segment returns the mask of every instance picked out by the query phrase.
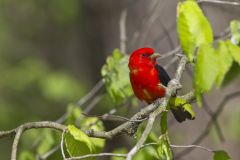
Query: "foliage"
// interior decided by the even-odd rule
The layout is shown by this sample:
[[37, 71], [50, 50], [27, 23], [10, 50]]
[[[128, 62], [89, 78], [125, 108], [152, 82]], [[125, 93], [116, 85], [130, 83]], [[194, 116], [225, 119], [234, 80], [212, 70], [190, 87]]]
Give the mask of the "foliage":
[[172, 150], [171, 151], [169, 140], [167, 135], [166, 134], [162, 134], [159, 138], [157, 149], [159, 157], [161, 157], [161, 159], [171, 160], [173, 159]]
[[201, 94], [205, 92], [207, 92], [211, 90], [214, 84], [215, 84], [219, 87], [221, 86], [226, 74], [227, 74], [231, 67], [234, 62], [234, 61], [239, 62], [240, 52], [240, 48], [237, 46], [233, 44], [228, 40], [226, 41], [219, 41], [217, 46], [215, 50], [211, 45], [203, 45], [199, 48], [197, 56], [194, 76], [194, 85], [196, 92], [197, 100], [200, 105], [201, 103]]
[[[69, 125], [68, 127], [68, 131], [65, 136], [65, 140], [66, 146], [68, 152], [71, 157], [94, 153], [100, 153], [102, 150], [104, 146], [105, 142], [105, 140], [97, 138], [91, 138], [89, 137], [83, 132], [79, 129], [72, 125]], [[93, 129], [97, 131], [100, 129], [98, 127], [101, 125], [93, 125], [91, 124], [97, 123], [95, 118], [92, 119], [90, 119], [84, 120], [83, 124], [86, 126], [92, 125], [94, 127], [90, 127], [84, 128], [83, 126], [83, 129]], [[93, 158], [88, 158], [91, 159]]]
[[67, 150], [71, 157], [81, 156], [82, 155], [94, 153], [95, 151], [94, 143], [91, 140], [86, 134], [72, 125], [69, 125], [68, 127], [68, 131], [65, 136], [65, 141]]
[[34, 157], [33, 153], [32, 153], [28, 151], [25, 151], [21, 152], [21, 153], [19, 157], [20, 160], [34, 160], [35, 157]]
[[195, 119], [195, 114], [192, 108], [191, 104], [188, 103], [184, 100], [180, 98], [176, 97], [172, 98], [169, 101], [169, 108], [174, 109], [172, 110], [177, 110], [179, 109], [183, 111], [183, 113], [189, 115], [190, 120], [191, 119]]
[[[118, 148], [114, 150], [113, 153], [124, 154], [125, 154], [127, 153], [127, 149], [125, 148]], [[110, 159], [113, 160], [125, 160], [125, 158], [123, 157], [114, 157], [114, 156]]]
[[185, 1], [185, 2], [181, 2], [178, 4], [177, 17], [177, 28], [179, 36], [179, 38], [183, 51], [186, 55], [190, 61], [192, 61], [194, 57], [194, 55], [196, 48], [203, 44], [211, 44], [213, 41], [213, 35], [211, 27], [207, 19], [202, 12], [196, 1]]
[[[229, 40], [224, 41], [218, 40], [216, 48], [214, 47], [213, 40], [213, 36], [211, 27], [207, 19], [202, 12], [196, 1], [187, 0], [183, 2], [179, 2], [178, 7], [177, 16], [178, 14], [177, 23], [178, 35], [183, 52], [188, 58], [190, 62], [195, 61], [194, 74], [194, 85], [195, 93], [199, 106], [201, 106], [201, 96], [202, 94], [210, 91], [214, 86], [221, 87], [227, 74], [231, 71], [232, 73], [232, 67], [236, 62], [240, 64], [239, 62], [240, 52], [240, 47], [238, 46], [240, 41], [240, 26], [238, 21], [231, 21], [230, 26], [232, 36], [231, 41]], [[215, 151], [214, 154], [214, 159], [230, 159], [226, 152], [222, 151]], [[166, 125], [161, 124], [163, 131], [166, 131]], [[191, 108], [188, 113], [192, 113], [192, 109]], [[167, 118], [162, 117], [163, 120]], [[234, 72], [234, 76], [237, 74]], [[231, 79], [228, 79], [228, 83]], [[194, 116], [194, 114], [191, 115]]]
[[232, 22], [231, 20], [230, 27], [232, 36], [231, 41], [233, 44], [240, 46], [240, 21], [234, 20]]
[[[209, 92], [215, 87], [219, 88], [228, 83], [239, 73], [240, 57], [240, 22], [235, 20], [230, 23], [231, 34], [231, 38], [224, 41], [220, 40], [213, 41], [213, 32], [209, 22], [195, 0], [187, 0], [178, 4], [177, 19], [177, 27], [178, 35], [183, 52], [194, 66], [194, 76], [193, 85], [198, 104], [201, 105], [201, 98], [202, 94]], [[37, 110], [46, 103], [57, 105], [71, 101], [76, 101], [84, 92], [84, 86], [80, 85], [79, 81], [63, 70], [54, 71], [41, 61], [35, 58], [25, 58], [17, 61], [13, 59], [11, 64], [5, 62], [6, 55], [1, 55], [0, 62], [0, 70], [1, 74], [0, 85], [0, 93], [4, 96], [0, 98], [0, 121], [4, 124], [4, 120], [11, 121], [5, 114], [11, 111], [6, 109], [16, 105], [21, 111], [21, 106], [34, 104]], [[84, 133], [84, 130], [91, 130], [100, 131], [104, 130], [103, 123], [96, 117], [87, 117], [83, 116], [81, 108], [74, 104], [69, 104], [66, 113], [66, 119], [65, 124], [69, 126], [64, 136], [65, 144], [64, 148], [70, 157], [102, 152], [105, 145], [105, 139], [93, 138]], [[101, 69], [101, 73], [108, 93], [116, 105], [121, 104], [133, 95], [129, 79], [129, 71], [127, 66], [128, 60], [128, 56], [115, 49], [112, 54], [107, 58], [106, 63]], [[156, 159], [165, 159], [169, 160], [173, 159], [173, 154], [170, 145], [170, 141], [168, 135], [168, 113], [164, 112], [161, 116], [160, 125], [162, 135], [158, 138], [155, 132], [152, 131], [147, 138], [146, 143], [153, 142], [158, 144], [155, 146], [147, 146], [138, 151], [134, 157], [134, 160]], [[34, 131], [28, 134], [29, 141], [22, 144], [23, 146], [28, 145], [40, 135], [41, 139], [36, 142], [33, 149], [27, 149], [22, 151], [19, 156], [19, 160], [31, 160], [35, 158], [33, 153], [43, 155], [57, 145], [60, 140], [60, 135], [50, 130], [43, 130], [40, 132]], [[66, 25], [71, 23], [78, 13], [77, 4], [75, 0], [65, 4], [64, 0], [50, 2], [48, 7], [53, 9], [51, 15], [56, 23]], [[190, 115], [192, 120], [196, 117], [191, 105], [184, 100], [176, 97], [169, 100], [168, 109], [181, 109]], [[213, 151], [213, 160], [226, 160], [231, 158], [225, 151]], [[136, 134], [136, 141], [141, 136], [145, 126], [141, 124]], [[127, 148], [120, 148], [112, 152], [116, 153], [127, 153]], [[29, 98], [25, 101], [20, 101], [22, 95]], [[113, 160], [120, 160], [125, 158], [112, 157]], [[1, 28], [8, 30], [4, 24]], [[30, 37], [35, 35], [33, 33], [29, 33]], [[230, 74], [234, 76], [225, 78]], [[44, 27], [39, 25], [38, 29]], [[38, 2], [44, 6], [43, 2]], [[27, 26], [24, 31], [28, 31]], [[6, 36], [1, 31], [0, 34]], [[87, 158], [91, 160], [96, 158]], [[41, 97], [37, 100], [34, 98]], [[23, 5], [29, 5], [25, 3]]]
[[[92, 153], [99, 153], [102, 151], [105, 144], [105, 140], [104, 139], [96, 138], [91, 138], [89, 137], [79, 129], [72, 125], [71, 124], [75, 124], [84, 130], [92, 130], [99, 131], [104, 130], [103, 124], [98, 118], [94, 117], [84, 117], [81, 110], [78, 106], [71, 104], [70, 104], [67, 109], [67, 117], [66, 124], [70, 124], [69, 127], [68, 126], [69, 133], [68, 131], [65, 137], [66, 147], [70, 156], [79, 156]], [[82, 148], [82, 150], [78, 150], [78, 146]]]
[[[191, 62], [195, 63], [194, 82], [195, 93], [199, 104], [201, 105], [201, 95], [206, 92], [209, 92], [214, 86], [221, 87], [224, 80], [225, 76], [229, 71], [233, 63], [239, 63], [240, 57], [239, 47], [235, 43], [233, 44], [230, 40], [222, 41], [218, 41], [216, 47], [213, 46], [213, 36], [212, 29], [206, 17], [205, 17], [197, 3], [189, 0], [190, 1], [180, 2], [178, 6], [178, 17], [177, 21], [179, 38], [183, 51]], [[127, 67], [128, 57], [123, 54], [118, 50], [114, 50], [112, 56], [107, 58], [106, 64], [102, 68], [101, 73], [103, 77], [105, 84], [108, 93], [116, 104], [121, 104], [124, 100], [132, 95], [132, 93], [128, 77], [128, 69]], [[134, 159], [172, 159], [173, 157], [168, 135], [167, 116], [167, 112], [162, 114], [160, 125], [162, 134], [157, 140], [155, 133], [151, 132], [146, 141], [146, 143], [151, 142], [157, 142], [157, 147], [149, 146], [140, 150], [134, 157]], [[92, 153], [95, 153], [95, 148], [97, 144], [101, 144], [99, 148], [103, 148], [104, 143], [100, 143], [96, 140], [89, 146], [91, 139], [80, 130], [74, 127], [74, 132], [69, 131], [71, 139], [70, 142], [66, 142], [66, 146], [70, 155], [75, 156]], [[196, 117], [191, 105], [182, 99], [176, 97], [169, 100], [168, 109], [178, 109], [180, 108], [185, 112], [193, 119]], [[83, 119], [85, 118], [79, 120], [79, 125], [83, 129], [90, 129], [82, 127], [89, 123], [95, 123], [89, 121], [98, 121], [97, 118], [89, 119]], [[82, 147], [88, 150], [86, 151], [78, 151], [78, 153], [72, 154], [75, 150], [73, 146], [73, 152], [67, 143], [71, 143], [78, 147]], [[231, 22], [232, 29], [232, 33], [235, 41], [237, 41], [238, 37], [236, 29], [236, 22]], [[221, 152], [214, 152], [214, 159], [226, 156]], [[144, 130], [142, 124], [137, 133], [137, 141]], [[120, 150], [115, 150], [114, 153], [126, 153], [125, 148]], [[76, 115], [79, 116], [80, 112], [77, 110]], [[77, 133], [78, 137], [74, 136], [75, 131]], [[123, 159], [121, 158], [111, 158], [114, 159]]]
[[154, 160], [158, 160], [159, 158], [158, 154], [156, 150], [156, 147], [151, 146], [147, 146], [149, 147], [146, 147], [142, 149], [138, 152], [136, 154], [133, 158], [133, 160], [144, 160], [149, 159]]
[[201, 94], [207, 92], [211, 90], [215, 84], [219, 87], [221, 86], [225, 76], [230, 69], [234, 61], [239, 63], [240, 55], [240, 48], [234, 44], [239, 44], [239, 24], [236, 20], [231, 22], [232, 40], [234, 43], [233, 45], [229, 40], [225, 41], [218, 41], [216, 49], [213, 46], [213, 36], [211, 27], [207, 19], [202, 12], [198, 5], [196, 1], [186, 1], [178, 3], [178, 17], [177, 21], [178, 27], [178, 33], [182, 49], [190, 61], [196, 60], [195, 70], [194, 75], [194, 85], [198, 104], [201, 105]]
[[213, 159], [216, 160], [230, 160], [231, 159], [227, 153], [224, 151], [220, 150], [218, 151], [214, 151]]
[[125, 99], [131, 96], [132, 96], [133, 93], [130, 85], [129, 74], [128, 65], [127, 67], [128, 61], [128, 56], [127, 56], [123, 54], [117, 49], [115, 49], [110, 57], [107, 58], [106, 63], [102, 68], [101, 73], [103, 77], [107, 90], [109, 94], [112, 98], [115, 103], [118, 104], [122, 103]]
[[36, 150], [39, 155], [42, 155], [47, 152], [54, 147], [58, 145], [57, 141], [58, 143], [60, 140], [60, 135], [55, 132], [51, 131], [52, 130], [45, 129], [45, 131], [44, 129], [40, 135], [41, 136], [41, 140], [37, 146]]
[[168, 114], [165, 112], [163, 113], [162, 113], [160, 122], [161, 132], [162, 134], [166, 134], [167, 132], [167, 126], [168, 128], [167, 123], [167, 118]]
[[216, 56], [214, 50], [211, 46], [212, 45], [203, 45], [199, 48], [198, 53], [198, 57], [196, 61], [194, 77], [194, 82], [196, 97], [199, 103], [201, 103], [201, 99], [200, 94], [204, 92], [209, 92], [216, 80], [218, 70], [218, 63], [215, 59]]

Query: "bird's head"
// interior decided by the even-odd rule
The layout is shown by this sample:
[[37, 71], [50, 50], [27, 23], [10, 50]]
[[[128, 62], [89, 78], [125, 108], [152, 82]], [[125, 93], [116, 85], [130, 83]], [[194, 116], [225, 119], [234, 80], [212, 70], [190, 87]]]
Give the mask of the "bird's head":
[[151, 48], [140, 48], [136, 50], [131, 54], [129, 61], [129, 64], [128, 65], [130, 69], [132, 69], [140, 66], [155, 65], [156, 63], [157, 56], [158, 57], [160, 57], [160, 54], [159, 53], [155, 53], [153, 49]]

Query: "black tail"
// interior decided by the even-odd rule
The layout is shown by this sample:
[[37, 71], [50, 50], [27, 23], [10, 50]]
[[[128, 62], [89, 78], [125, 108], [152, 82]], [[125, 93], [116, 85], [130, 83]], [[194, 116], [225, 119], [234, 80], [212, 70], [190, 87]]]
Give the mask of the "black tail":
[[182, 122], [186, 120], [186, 119], [193, 120], [196, 118], [194, 117], [192, 117], [190, 113], [185, 110], [183, 109], [185, 108], [179, 107], [176, 109], [172, 109], [171, 107], [171, 110], [176, 120], [181, 123]]

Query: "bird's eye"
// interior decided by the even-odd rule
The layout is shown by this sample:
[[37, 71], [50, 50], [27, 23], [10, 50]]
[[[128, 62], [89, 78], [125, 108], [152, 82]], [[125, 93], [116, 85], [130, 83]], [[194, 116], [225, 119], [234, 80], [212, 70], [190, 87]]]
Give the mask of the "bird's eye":
[[148, 54], [147, 53], [143, 53], [142, 56], [143, 57], [148, 57]]

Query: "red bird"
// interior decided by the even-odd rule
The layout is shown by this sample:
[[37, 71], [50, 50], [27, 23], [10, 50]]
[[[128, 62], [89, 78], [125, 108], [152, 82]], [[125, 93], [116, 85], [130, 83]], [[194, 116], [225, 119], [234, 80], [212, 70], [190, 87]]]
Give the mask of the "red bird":
[[[146, 102], [149, 104], [153, 102], [158, 98], [164, 97], [165, 95], [165, 88], [170, 80], [170, 78], [166, 71], [165, 72], [164, 68], [157, 64], [156, 58], [160, 56], [160, 54], [158, 53], [154, 53], [154, 50], [151, 48], [141, 48], [136, 50], [132, 53], [130, 57], [128, 66], [130, 70], [130, 79], [133, 91], [137, 98]], [[175, 117], [177, 121], [181, 122], [183, 121], [187, 118], [189, 118], [189, 115], [180, 108], [178, 110], [172, 109], [171, 110]]]

